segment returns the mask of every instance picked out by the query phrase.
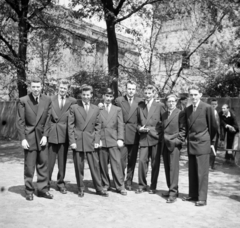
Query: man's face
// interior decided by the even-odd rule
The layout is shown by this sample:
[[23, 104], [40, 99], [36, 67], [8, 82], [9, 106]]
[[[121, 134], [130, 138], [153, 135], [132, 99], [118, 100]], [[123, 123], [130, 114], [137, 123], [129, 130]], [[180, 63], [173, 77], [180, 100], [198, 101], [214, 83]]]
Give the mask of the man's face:
[[135, 95], [136, 91], [136, 86], [137, 85], [128, 83], [127, 86], [127, 94], [129, 97], [133, 97]]
[[176, 108], [176, 103], [177, 103], [175, 98], [174, 97], [171, 97], [167, 100], [167, 104], [168, 110], [172, 111], [173, 110]]
[[202, 97], [202, 92], [201, 94], [198, 90], [192, 89], [189, 91], [189, 95], [191, 100], [193, 104], [197, 104], [201, 97]]
[[153, 90], [150, 90], [148, 89], [144, 91], [145, 98], [148, 102], [149, 101], [153, 98], [155, 94]]
[[31, 91], [34, 96], [39, 96], [41, 92], [42, 88], [42, 86], [40, 82], [31, 82]]
[[224, 115], [227, 115], [229, 110], [229, 108], [225, 105], [222, 106], [222, 111]]
[[90, 90], [86, 91], [82, 91], [81, 96], [83, 102], [88, 103], [90, 102], [90, 98], [91, 99], [93, 95]]
[[103, 98], [104, 98], [104, 103], [106, 104], [110, 104], [114, 98], [114, 96], [109, 94], [105, 94]]
[[66, 96], [68, 91], [68, 85], [64, 84], [60, 84], [59, 86], [58, 93], [60, 96]]
[[217, 101], [216, 101], [212, 101], [211, 104], [211, 105], [215, 111], [216, 107], [217, 109], [218, 103]]

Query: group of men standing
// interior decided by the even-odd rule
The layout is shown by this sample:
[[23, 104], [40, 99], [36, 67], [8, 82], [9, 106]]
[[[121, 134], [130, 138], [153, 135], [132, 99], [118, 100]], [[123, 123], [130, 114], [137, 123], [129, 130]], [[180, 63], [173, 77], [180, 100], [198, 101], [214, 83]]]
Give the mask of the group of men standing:
[[[84, 159], [87, 158], [96, 194], [107, 197], [111, 187], [108, 171], [108, 164], [110, 163], [114, 185], [117, 192], [123, 195], [127, 195], [127, 190], [131, 191], [137, 156], [139, 151], [138, 182], [138, 188], [134, 190], [137, 195], [146, 191], [150, 194], [156, 193], [160, 164], [160, 155], [162, 154], [164, 162], [167, 185], [169, 189], [168, 193], [163, 195], [167, 199], [167, 203], [174, 203], [178, 196], [179, 158], [182, 145], [187, 138], [187, 144], [189, 160], [189, 196], [182, 199], [186, 201], [196, 201], [196, 206], [206, 206], [207, 199], [209, 156], [217, 128], [214, 112], [210, 105], [200, 101], [201, 93], [198, 87], [189, 87], [189, 94], [192, 104], [182, 111], [176, 108], [177, 98], [173, 93], [166, 97], [166, 107], [160, 102], [155, 101], [156, 88], [150, 84], [144, 88], [144, 99], [135, 97], [137, 86], [134, 81], [128, 81], [126, 85], [126, 95], [118, 98], [114, 101], [114, 91], [108, 87], [103, 93], [103, 103], [98, 106], [92, 104], [93, 88], [84, 84], [81, 89], [81, 102], [67, 96], [70, 83], [66, 80], [59, 80], [58, 94], [50, 98], [41, 93], [41, 82], [35, 78], [31, 82], [31, 93], [24, 97], [20, 98], [18, 104], [17, 125], [25, 156], [24, 174], [26, 195], [26, 200], [33, 200], [34, 187], [32, 182], [35, 166], [37, 171], [37, 182], [38, 196], [52, 199], [53, 195], [49, 193], [51, 179], [56, 157], [58, 162], [57, 189], [63, 194], [68, 193], [64, 180], [66, 168], [67, 153], [69, 146], [73, 151], [73, 158], [79, 197], [84, 197]], [[149, 189], [147, 182], [147, 174], [150, 159], [151, 161], [151, 181]]]

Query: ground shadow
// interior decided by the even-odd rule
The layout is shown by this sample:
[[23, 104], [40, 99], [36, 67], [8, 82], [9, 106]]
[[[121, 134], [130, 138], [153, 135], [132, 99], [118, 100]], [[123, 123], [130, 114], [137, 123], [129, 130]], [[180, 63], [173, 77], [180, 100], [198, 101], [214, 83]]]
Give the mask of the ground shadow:
[[23, 185], [16, 185], [18, 186], [13, 186], [8, 188], [8, 191], [13, 193], [18, 194], [25, 198], [25, 186]]
[[237, 201], [240, 202], [240, 196], [238, 195], [230, 195], [229, 198]]

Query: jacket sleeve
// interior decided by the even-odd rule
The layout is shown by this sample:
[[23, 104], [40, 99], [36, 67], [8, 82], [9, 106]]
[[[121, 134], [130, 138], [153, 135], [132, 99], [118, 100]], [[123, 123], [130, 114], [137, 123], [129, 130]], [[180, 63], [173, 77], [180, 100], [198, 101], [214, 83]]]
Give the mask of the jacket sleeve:
[[186, 117], [184, 111], [181, 111], [179, 114], [179, 130], [178, 137], [175, 139], [177, 139], [177, 143], [181, 144], [184, 143], [186, 136]]
[[25, 104], [20, 98], [17, 103], [17, 117], [16, 126], [18, 131], [19, 139], [19, 140], [23, 141], [22, 140], [26, 139], [25, 134], [25, 126], [26, 128], [25, 119]]
[[205, 114], [207, 114], [206, 118], [207, 118], [208, 129], [210, 136], [211, 144], [212, 144], [214, 139], [217, 132], [217, 124], [213, 108], [210, 106], [208, 106], [206, 111], [207, 113]]
[[51, 125], [50, 119], [51, 115], [52, 103], [52, 101], [49, 97], [48, 112], [46, 122], [44, 128], [44, 132], [43, 136], [49, 137], [48, 136], [50, 131]]
[[118, 124], [118, 137], [117, 135], [118, 140], [124, 140], [124, 129], [123, 116], [122, 111], [119, 107], [118, 110], [117, 118]]
[[68, 131], [69, 141], [69, 145], [73, 145], [71, 144], [76, 143], [75, 138], [75, 134], [74, 130], [75, 126], [75, 115], [73, 107], [71, 106], [69, 111], [68, 122]]
[[95, 143], [99, 144], [101, 136], [101, 124], [100, 109], [98, 108], [96, 121], [95, 124]]

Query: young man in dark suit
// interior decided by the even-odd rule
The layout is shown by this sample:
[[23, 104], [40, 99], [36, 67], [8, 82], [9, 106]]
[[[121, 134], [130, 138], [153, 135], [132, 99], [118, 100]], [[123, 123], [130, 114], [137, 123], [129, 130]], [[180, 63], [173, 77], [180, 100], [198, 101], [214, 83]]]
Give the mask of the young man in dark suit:
[[138, 126], [138, 111], [139, 113], [138, 104], [142, 99], [135, 97], [136, 90], [137, 86], [135, 82], [129, 80], [126, 85], [126, 90], [127, 94], [122, 97], [118, 97], [115, 101], [116, 105], [122, 109], [124, 125], [124, 146], [120, 148], [121, 152], [122, 160], [122, 167], [124, 177], [125, 175], [125, 169], [127, 166], [126, 185], [126, 189], [131, 191], [132, 187], [132, 182], [137, 158], [139, 143], [139, 136], [137, 128]]
[[178, 189], [179, 167], [180, 149], [185, 139], [186, 129], [186, 124], [184, 112], [176, 108], [177, 101], [177, 97], [173, 94], [167, 95], [166, 101], [167, 107], [167, 111], [163, 113], [163, 134], [161, 148], [164, 163], [166, 179], [169, 190], [166, 196], [168, 196], [167, 203], [174, 203], [178, 196]]
[[51, 126], [48, 137], [49, 147], [49, 189], [50, 187], [50, 181], [51, 181], [55, 163], [57, 156], [58, 164], [57, 185], [57, 189], [63, 194], [67, 194], [67, 189], [66, 189], [64, 180], [66, 168], [67, 156], [69, 146], [68, 133], [68, 120], [69, 110], [71, 105], [76, 103], [76, 99], [71, 97], [67, 96], [70, 86], [70, 82], [65, 79], [61, 79], [58, 83], [58, 94], [51, 98], [52, 102], [52, 106], [51, 113], [49, 121]]
[[152, 169], [151, 178], [151, 183], [149, 193], [153, 195], [156, 191], [158, 175], [159, 175], [160, 157], [159, 138], [161, 138], [162, 130], [162, 115], [164, 111], [163, 105], [154, 101], [155, 87], [149, 84], [144, 90], [145, 102], [141, 102], [139, 105], [139, 119], [138, 130], [140, 135], [140, 139], [139, 144], [140, 144], [139, 159], [139, 170], [138, 174], [139, 186], [135, 193], [138, 194], [142, 193], [147, 190], [147, 183], [146, 176], [148, 165], [148, 158], [151, 157], [151, 165]]
[[107, 197], [108, 195], [107, 191], [104, 190], [102, 186], [101, 179], [98, 153], [95, 149], [99, 148], [100, 138], [100, 130], [101, 126], [99, 113], [100, 111], [98, 107], [90, 103], [90, 101], [93, 95], [93, 91], [92, 87], [87, 85], [83, 85], [81, 89], [81, 95], [82, 101], [77, 102], [79, 103], [71, 106], [69, 115], [68, 124], [68, 132], [70, 145], [73, 150], [73, 157], [76, 177], [78, 189], [78, 197], [84, 197], [84, 188], [85, 188], [83, 180], [84, 176], [84, 155], [86, 155], [88, 162], [94, 186], [96, 190], [96, 194]]
[[45, 95], [41, 94], [42, 86], [41, 80], [37, 78], [32, 78], [30, 87], [31, 93], [19, 99], [17, 107], [17, 123], [16, 123], [19, 135], [24, 152], [25, 158], [24, 163], [24, 178], [25, 184], [26, 200], [32, 201], [33, 199], [34, 187], [32, 182], [34, 174], [35, 168], [36, 166], [37, 174], [37, 182], [38, 196], [43, 197], [51, 200], [54, 196], [50, 194], [48, 190], [48, 160], [47, 139], [49, 128], [48, 122], [47, 120], [50, 114], [51, 108], [51, 99]]
[[108, 88], [105, 93], [103, 97], [104, 97], [104, 102], [103, 106], [100, 111], [101, 123], [101, 139], [100, 143], [101, 147], [99, 153], [101, 172], [102, 182], [105, 190], [108, 190], [110, 187], [110, 180], [108, 172], [108, 166], [109, 160], [111, 166], [113, 181], [117, 192], [123, 195], [127, 195], [124, 185], [124, 179], [121, 162], [121, 153], [119, 148], [123, 147], [124, 133], [124, 128], [122, 112], [121, 108], [112, 105], [112, 101], [114, 98], [114, 94], [112, 89]]
[[212, 107], [208, 104], [204, 103], [200, 99], [202, 95], [198, 86], [193, 86], [188, 89], [190, 98], [192, 102], [192, 105], [188, 106], [185, 110], [186, 121], [187, 125], [187, 143], [189, 162], [189, 196], [183, 198], [183, 201], [196, 201], [195, 206], [205, 206], [207, 203], [208, 179], [209, 175], [209, 160], [211, 148], [211, 145], [215, 145], [213, 141], [217, 131], [217, 125]]

